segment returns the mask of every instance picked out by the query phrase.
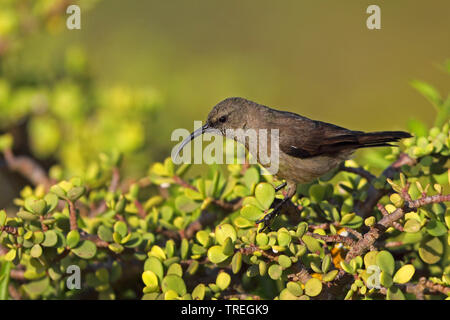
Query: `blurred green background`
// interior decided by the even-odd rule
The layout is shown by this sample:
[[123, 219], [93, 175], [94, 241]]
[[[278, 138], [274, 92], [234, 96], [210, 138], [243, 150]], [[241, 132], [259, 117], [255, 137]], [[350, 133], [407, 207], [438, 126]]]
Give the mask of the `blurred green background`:
[[[124, 167], [129, 178], [145, 173], [152, 161], [166, 159], [175, 143], [170, 141], [171, 132], [180, 126], [192, 130], [194, 120], [204, 120], [208, 112], [216, 103], [229, 96], [241, 96], [275, 108], [296, 112], [305, 116], [357, 130], [406, 130], [408, 121], [415, 118], [432, 127], [435, 114], [432, 107], [410, 84], [412, 80], [419, 79], [432, 84], [441, 92], [448, 93], [450, 78], [439, 66], [450, 56], [450, 1], [397, 0], [376, 2], [381, 8], [381, 30], [368, 30], [366, 26], [366, 9], [373, 1], [351, 0], [293, 1], [239, 0], [219, 1], [202, 0], [190, 1], [94, 0], [78, 1], [52, 0], [2, 0], [0, 6], [0, 133], [8, 132], [14, 134], [16, 154], [31, 155], [47, 168], [61, 162], [65, 175], [83, 174], [100, 151], [118, 150], [125, 153]], [[0, 173], [1, 186], [0, 208], [23, 182], [2, 167]], [[65, 25], [66, 9], [71, 2], [81, 6], [81, 30], [68, 30]]]
[[71, 35], [86, 46], [99, 80], [109, 83], [123, 81], [128, 84], [151, 85], [165, 97], [163, 117], [158, 124], [158, 145], [167, 146], [168, 132], [179, 126], [191, 128], [193, 119], [205, 119], [207, 113], [214, 104], [227, 96], [242, 96], [270, 106], [278, 107], [312, 117], [357, 129], [372, 130], [404, 128], [407, 119], [414, 116], [430, 124], [434, 118], [427, 103], [407, 83], [416, 78], [437, 84], [437, 88], [444, 90], [449, 87], [450, 79], [435, 66], [450, 56], [450, 34], [450, 1], [421, 1], [415, 0], [377, 1], [381, 8], [382, 29], [374, 31], [366, 29], [366, 9], [373, 1], [352, 0], [348, 1], [267, 1], [255, 0], [237, 1], [126, 1], [103, 1], [86, 17], [84, 27], [80, 33]]

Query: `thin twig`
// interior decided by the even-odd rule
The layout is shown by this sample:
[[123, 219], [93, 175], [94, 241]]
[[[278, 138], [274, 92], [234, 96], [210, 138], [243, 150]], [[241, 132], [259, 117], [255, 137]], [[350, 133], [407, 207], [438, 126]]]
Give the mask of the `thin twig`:
[[182, 237], [189, 239], [193, 238], [197, 231], [204, 229], [207, 225], [212, 225], [216, 219], [217, 215], [213, 213], [207, 211], [203, 211], [200, 216], [197, 220], [189, 224], [187, 228], [185, 230], [181, 230], [182, 232]]
[[356, 230], [349, 227], [344, 227], [345, 231], [346, 231], [354, 236], [359, 240], [361, 240], [363, 237], [361, 233], [360, 233]]
[[10, 271], [10, 277], [11, 279], [23, 281], [26, 280], [26, 279], [24, 275], [24, 270], [12, 269]]
[[[115, 193], [119, 186], [120, 180], [120, 172], [119, 168], [115, 167], [112, 169], [112, 173], [110, 185], [108, 189], [109, 192], [114, 193]], [[90, 211], [90, 216], [93, 217], [97, 216], [98, 214], [102, 213], [106, 210], [107, 206], [106, 201], [104, 200], [103, 199], [96, 209]]]
[[310, 278], [311, 280], [311, 276], [306, 269], [302, 268], [298, 272], [291, 274], [288, 275], [287, 278], [292, 281], [299, 281], [302, 283], [306, 283]]
[[278, 256], [273, 254], [271, 254], [261, 249], [253, 244], [250, 244], [248, 247], [242, 248], [239, 249], [240, 252], [245, 255], [251, 255], [255, 252], [257, 251], [261, 253], [261, 255], [267, 258], [271, 261], [276, 261], [278, 260]]
[[9, 284], [8, 286], [8, 290], [9, 294], [13, 300], [22, 300], [22, 297], [18, 290], [17, 290], [13, 284]]
[[146, 212], [139, 200], [136, 199], [134, 202], [135, 205], [137, 209], [139, 216], [143, 219], [145, 219], [146, 215]]
[[39, 185], [43, 185], [47, 189], [51, 186], [51, 182], [47, 175], [45, 171], [34, 159], [24, 156], [15, 156], [10, 148], [3, 151], [8, 169], [18, 172], [28, 180], [35, 186]]
[[[374, 207], [382, 197], [388, 193], [390, 189], [377, 189], [371, 184], [368, 189], [367, 193], [367, 197], [365, 201], [361, 202], [357, 205], [356, 210], [357, 214], [364, 218], [371, 215]], [[402, 152], [397, 160], [384, 170], [381, 176], [392, 179], [402, 166], [405, 165], [413, 166], [417, 161], [408, 155]]]
[[405, 244], [401, 241], [392, 241], [384, 243], [381, 247], [390, 248], [394, 247], [398, 247], [403, 245]]
[[78, 229], [77, 220], [77, 215], [75, 206], [73, 202], [69, 199], [67, 199], [67, 202], [69, 206], [69, 216], [70, 226], [70, 230], [76, 230]]
[[222, 297], [227, 300], [231, 299], [236, 298], [240, 300], [247, 300], [250, 298], [253, 300], [261, 300], [261, 298], [260, 297], [256, 295], [246, 294], [232, 294]]
[[8, 233], [13, 235], [17, 235], [18, 232], [16, 227], [8, 226], [0, 226], [0, 232], [3, 231], [4, 231]]
[[113, 193], [116, 191], [119, 185], [120, 181], [120, 172], [119, 168], [115, 167], [113, 167], [112, 172], [111, 182], [109, 187], [109, 191]]
[[42, 232], [43, 230], [44, 232], [48, 230], [48, 226], [46, 224], [45, 226], [44, 220], [44, 216], [40, 216], [40, 220]]
[[342, 164], [339, 168], [339, 170], [347, 172], [356, 174], [364, 178], [369, 182], [370, 182], [376, 178], [375, 176], [368, 171], [360, 167], [356, 168], [352, 167], [349, 167], [345, 166], [342, 162]]
[[[409, 283], [403, 284], [399, 284], [399, 286], [405, 288], [406, 292], [414, 294], [418, 300], [424, 300], [424, 296], [425, 292], [433, 294], [434, 293], [442, 294], [446, 296], [450, 295], [450, 287], [447, 287], [440, 284], [434, 283], [432, 281], [428, 280], [424, 277], [421, 277], [417, 284]], [[387, 294], [387, 288], [382, 287], [379, 292], [385, 295]]]
[[238, 210], [241, 206], [242, 208], [243, 198], [239, 198], [241, 199], [237, 199], [234, 201], [227, 202], [220, 199], [215, 199], [212, 201], [213, 203], [226, 211], [231, 212]]
[[323, 241], [327, 242], [338, 243], [342, 243], [348, 246], [353, 246], [355, 243], [351, 238], [339, 235], [338, 234], [334, 235], [322, 235], [315, 233], [307, 232], [306, 234], [317, 239], [323, 240]]
[[92, 241], [98, 247], [108, 247], [109, 245], [109, 243], [100, 239], [97, 235], [82, 233], [81, 235], [81, 239], [86, 240]]
[[173, 179], [175, 183], [185, 188], [188, 188], [195, 191], [198, 191], [196, 187], [193, 186], [184, 180], [180, 177], [175, 175], [174, 177], [173, 175]]

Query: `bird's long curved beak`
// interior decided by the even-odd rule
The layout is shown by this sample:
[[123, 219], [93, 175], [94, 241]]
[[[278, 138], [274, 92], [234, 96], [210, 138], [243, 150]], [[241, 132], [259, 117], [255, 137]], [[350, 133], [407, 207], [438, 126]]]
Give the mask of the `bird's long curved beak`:
[[189, 142], [193, 140], [197, 137], [201, 135], [210, 131], [213, 131], [213, 129], [211, 129], [207, 123], [206, 124], [199, 128], [193, 132], [180, 143], [177, 148], [175, 152], [175, 159], [178, 159], [179, 155], [181, 151]]

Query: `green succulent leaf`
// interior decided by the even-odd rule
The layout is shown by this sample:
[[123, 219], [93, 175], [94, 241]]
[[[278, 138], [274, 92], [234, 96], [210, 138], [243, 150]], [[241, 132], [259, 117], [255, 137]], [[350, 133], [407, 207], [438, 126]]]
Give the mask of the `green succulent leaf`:
[[419, 251], [419, 256], [425, 263], [430, 264], [434, 264], [440, 261], [442, 257], [444, 251], [444, 247], [442, 243], [439, 238], [435, 237], [426, 237], [420, 242]]
[[232, 238], [230, 239], [234, 242], [237, 238], [236, 230], [234, 228], [231, 224], [221, 224], [223, 225], [218, 225], [215, 230], [216, 239], [218, 243], [222, 245], [225, 241], [228, 238]]
[[12, 263], [8, 261], [7, 261], [0, 263], [0, 300], [7, 300], [9, 296], [8, 289], [9, 284], [10, 280], [10, 271], [12, 268]]
[[289, 245], [291, 241], [291, 236], [289, 232], [284, 230], [279, 230], [277, 233], [277, 241], [279, 245], [285, 247], [289, 246]]
[[38, 215], [44, 215], [46, 212], [47, 207], [47, 203], [42, 199], [38, 199], [40, 200], [32, 200], [30, 204], [29, 203], [29, 208], [30, 208], [32, 213], [34, 213]]
[[71, 230], [67, 235], [66, 240], [67, 246], [68, 246], [73, 249], [74, 248], [76, 247], [80, 240], [80, 235], [78, 231], [76, 230]]
[[39, 244], [35, 244], [31, 249], [30, 251], [30, 255], [35, 258], [39, 258], [42, 254], [43, 252], [42, 248]]
[[410, 219], [408, 220], [407, 220], [404, 226], [404, 231], [410, 233], [415, 233], [419, 231], [421, 227], [421, 226], [420, 222], [415, 219]]
[[97, 234], [101, 240], [108, 242], [112, 242], [113, 240], [113, 232], [107, 227], [103, 225], [100, 225], [97, 231]]
[[228, 256], [232, 255], [234, 252], [234, 248], [232, 239], [228, 237], [222, 245], [223, 251], [224, 254]]
[[158, 258], [151, 256], [145, 261], [144, 266], [144, 270], [147, 271], [147, 270], [152, 271], [157, 277], [161, 282], [164, 276], [164, 268], [162, 263]]
[[180, 195], [182, 196], [178, 196], [175, 200], [175, 207], [180, 211], [185, 213], [189, 213], [192, 212], [197, 209], [201, 206], [201, 203], [195, 201], [188, 197], [184, 195]]
[[240, 252], [236, 252], [233, 257], [232, 260], [231, 264], [232, 268], [232, 272], [235, 274], [236, 274], [241, 270], [242, 264], [242, 255]]
[[392, 286], [393, 282], [392, 276], [386, 272], [384, 271], [382, 271], [380, 275], [380, 281], [381, 285], [387, 288], [390, 288]]
[[222, 291], [226, 289], [227, 289], [231, 282], [231, 278], [229, 274], [225, 272], [220, 272], [217, 277], [216, 280], [216, 284]]
[[221, 246], [215, 245], [217, 246], [212, 246], [212, 247], [208, 249], [207, 255], [210, 261], [216, 264], [218, 264], [224, 261], [228, 258], [228, 255], [227, 255], [223, 253], [223, 249]]
[[10, 249], [4, 256], [4, 259], [7, 261], [12, 261], [16, 258], [17, 252], [17, 250], [13, 248], [14, 249]]
[[306, 245], [309, 251], [313, 253], [322, 252], [323, 250], [323, 249], [319, 241], [313, 237], [308, 235], [304, 235], [302, 238], [302, 240]]
[[334, 280], [336, 277], [339, 271], [337, 270], [333, 270], [331, 271], [330, 271], [324, 275], [322, 276], [322, 280], [325, 282], [329, 282]]
[[82, 259], [90, 259], [94, 257], [97, 251], [97, 247], [96, 246], [92, 241], [86, 240], [81, 240], [83, 241], [79, 242], [78, 246], [72, 249], [72, 252]]
[[31, 221], [38, 220], [39, 218], [38, 216], [34, 214], [27, 211], [21, 210], [22, 211], [17, 212], [17, 216], [22, 219], [26, 221]]
[[289, 291], [292, 294], [297, 297], [301, 296], [303, 294], [303, 290], [300, 284], [296, 282], [291, 281], [287, 283], [286, 287]]
[[44, 239], [42, 243], [42, 246], [47, 247], [52, 247], [56, 245], [58, 241], [58, 237], [55, 231], [51, 230], [47, 230], [49, 231], [44, 232]]
[[275, 197], [275, 190], [273, 186], [268, 183], [260, 183], [256, 186], [255, 191], [255, 197], [264, 209], [269, 209], [269, 208], [273, 202]]
[[297, 296], [296, 296], [288, 289], [286, 288], [281, 291], [279, 296], [280, 300], [297, 300]]
[[307, 296], [313, 297], [317, 296], [321, 293], [322, 289], [322, 282], [318, 279], [316, 278], [312, 278], [308, 280], [305, 285], [305, 292]]
[[271, 279], [276, 280], [280, 279], [280, 278], [282, 274], [283, 268], [278, 264], [272, 264], [268, 269], [268, 273]]
[[260, 219], [263, 214], [263, 213], [260, 209], [253, 205], [249, 204], [243, 206], [240, 212], [243, 217], [251, 221], [255, 221], [259, 219]]
[[412, 278], [415, 272], [415, 267], [411, 264], [407, 264], [403, 266], [394, 274], [393, 280], [394, 282], [400, 284], [404, 284], [410, 281]]
[[394, 272], [395, 266], [395, 261], [391, 253], [387, 251], [384, 250], [379, 252], [378, 253], [376, 257], [376, 263], [380, 268], [383, 271], [392, 276]]
[[387, 300], [405, 300], [405, 297], [403, 293], [399, 288], [395, 286], [391, 286], [387, 291], [387, 292], [386, 296]]
[[85, 188], [81, 186], [77, 187], [75, 187], [70, 189], [67, 193], [67, 196], [69, 200], [74, 201], [78, 200], [81, 196], [82, 197], [85, 191]]
[[5, 211], [4, 210], [0, 210], [0, 227], [4, 226], [6, 222], [7, 218], [7, 215]]
[[186, 286], [182, 278], [176, 275], [171, 274], [164, 277], [161, 284], [162, 291], [166, 293], [167, 291], [172, 290], [177, 294], [180, 296], [186, 294]]
[[142, 279], [146, 286], [145, 294], [146, 293], [158, 291], [159, 287], [158, 277], [152, 271], [148, 270], [146, 271], [144, 271], [142, 275]]
[[443, 223], [437, 220], [433, 219], [428, 222], [425, 227], [427, 232], [432, 236], [439, 237], [447, 233], [447, 229]]
[[279, 257], [278, 255], [278, 261], [277, 261], [282, 268], [285, 269], [289, 268], [292, 264], [292, 262], [290, 258], [288, 256], [284, 255], [280, 255]]
[[206, 288], [204, 284], [198, 284], [194, 289], [192, 293], [192, 298], [195, 300], [202, 300], [205, 298]]

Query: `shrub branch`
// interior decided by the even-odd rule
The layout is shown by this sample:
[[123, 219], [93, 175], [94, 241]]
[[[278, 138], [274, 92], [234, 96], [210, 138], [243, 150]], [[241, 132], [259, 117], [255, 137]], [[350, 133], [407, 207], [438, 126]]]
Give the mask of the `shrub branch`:
[[4, 150], [4, 155], [8, 168], [12, 171], [18, 172], [20, 174], [28, 180], [35, 186], [39, 185], [43, 185], [47, 190], [51, 185], [51, 181], [48, 177], [45, 171], [34, 159], [24, 156], [15, 156], [10, 148]]
[[[358, 204], [356, 211], [361, 217], [365, 218], [371, 215], [375, 206], [381, 198], [389, 192], [389, 189], [377, 189], [371, 184], [368, 189], [368, 193], [367, 197], [365, 201]], [[398, 172], [403, 165], [407, 165], [412, 166], [416, 164], [416, 160], [412, 158], [408, 155], [402, 152], [397, 160], [384, 170], [381, 176], [386, 179], [388, 178], [392, 179]]]
[[365, 253], [385, 231], [388, 227], [392, 226], [395, 222], [404, 217], [406, 213], [413, 211], [425, 205], [433, 203], [438, 203], [450, 201], [450, 194], [446, 195], [438, 195], [422, 197], [416, 200], [406, 200], [407, 197], [403, 194], [401, 194], [405, 201], [405, 205], [401, 208], [398, 208], [390, 214], [384, 215], [380, 221], [370, 228], [370, 229], [350, 250], [346, 256], [346, 261], [348, 262], [355, 257]]

